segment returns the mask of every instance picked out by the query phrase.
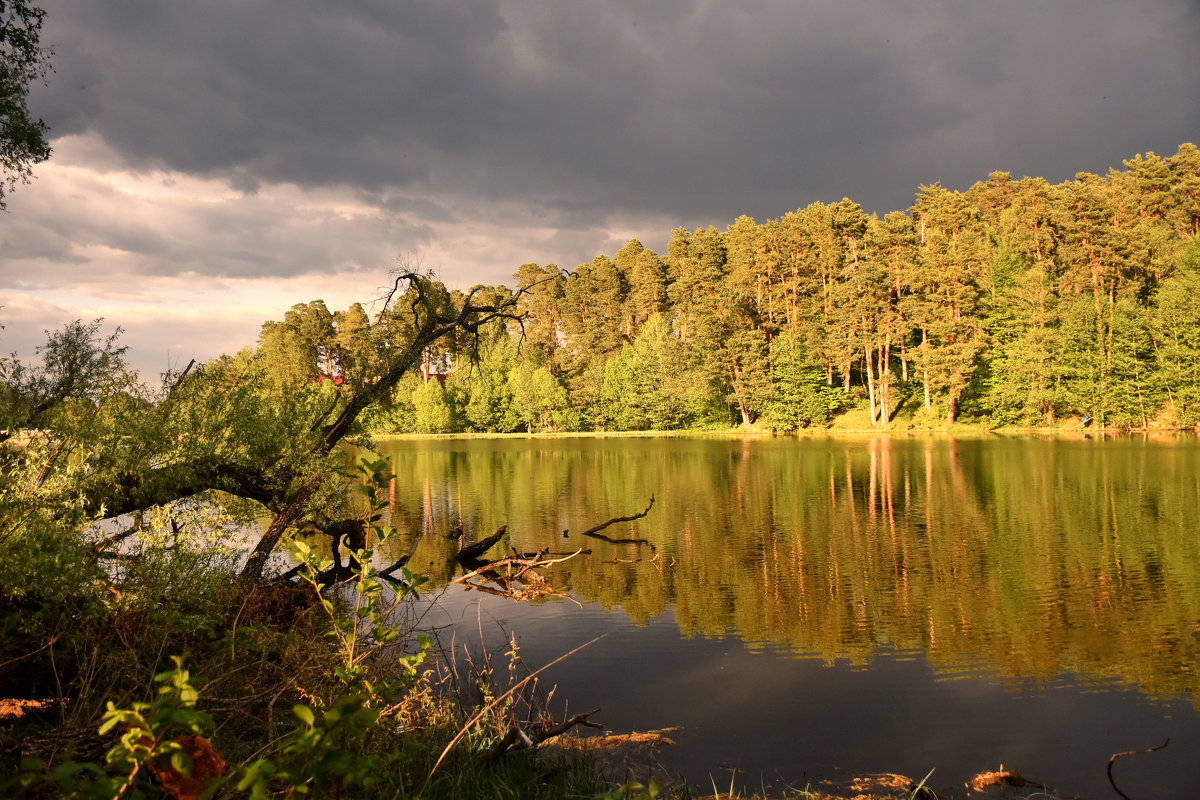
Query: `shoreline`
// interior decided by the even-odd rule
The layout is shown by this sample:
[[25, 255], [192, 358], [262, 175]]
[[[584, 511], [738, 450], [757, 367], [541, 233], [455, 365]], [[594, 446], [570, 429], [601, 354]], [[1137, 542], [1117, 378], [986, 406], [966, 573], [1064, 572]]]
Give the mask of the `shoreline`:
[[575, 431], [502, 433], [497, 432], [425, 433], [373, 433], [368, 435], [375, 440], [572, 439], [647, 438], [786, 439], [882, 438], [923, 439], [1050, 438], [1086, 439], [1091, 438], [1197, 438], [1198, 432], [1193, 428], [1095, 428], [1005, 427], [991, 428], [969, 424], [937, 428], [894, 427], [880, 428], [836, 427], [779, 432], [739, 428], [720, 430]]

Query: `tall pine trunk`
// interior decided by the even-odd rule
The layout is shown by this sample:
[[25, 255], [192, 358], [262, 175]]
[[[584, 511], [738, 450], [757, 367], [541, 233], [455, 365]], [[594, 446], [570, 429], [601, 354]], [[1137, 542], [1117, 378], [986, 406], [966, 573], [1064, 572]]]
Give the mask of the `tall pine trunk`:
[[921, 347], [923, 352], [922, 375], [923, 388], [924, 392], [924, 409], [927, 413], [931, 411], [931, 397], [928, 368], [928, 337], [926, 328], [922, 328], [922, 343]]
[[884, 345], [880, 352], [877, 362], [878, 370], [877, 384], [879, 388], [879, 401], [881, 424], [885, 426], [889, 424], [891, 415], [890, 400], [891, 376], [889, 368], [890, 354], [890, 341], [886, 339]]
[[874, 373], [875, 366], [874, 361], [874, 352], [872, 347], [869, 345], [865, 347], [867, 381], [871, 424], [874, 428], [878, 423], [877, 421], [876, 388]]

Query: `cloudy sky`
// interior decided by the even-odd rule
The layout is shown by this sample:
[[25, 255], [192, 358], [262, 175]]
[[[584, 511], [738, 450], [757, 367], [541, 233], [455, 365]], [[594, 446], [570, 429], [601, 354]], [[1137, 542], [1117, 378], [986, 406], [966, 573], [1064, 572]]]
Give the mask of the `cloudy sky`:
[[296, 303], [322, 297], [333, 308], [370, 298], [401, 261], [432, 270], [452, 286], [507, 282], [522, 262], [577, 265], [634, 237], [659, 250], [675, 226], [727, 225], [742, 212], [762, 221], [814, 202], [850, 197], [878, 213], [908, 207], [918, 186], [936, 181], [960, 190], [996, 169], [1062, 181], [1081, 171], [1103, 172], [1139, 152], [1171, 153], [1184, 141], [1200, 142], [1200, 4], [1193, 0], [907, 0], [610, 0], [606, 2], [473, 0], [203, 0], [42, 0], [55, 71], [30, 103], [52, 128], [54, 155], [11, 197], [0, 226], [0, 351], [31, 352], [43, 329], [97, 316], [123, 328], [136, 365], [151, 373], [254, 343], [259, 324]]

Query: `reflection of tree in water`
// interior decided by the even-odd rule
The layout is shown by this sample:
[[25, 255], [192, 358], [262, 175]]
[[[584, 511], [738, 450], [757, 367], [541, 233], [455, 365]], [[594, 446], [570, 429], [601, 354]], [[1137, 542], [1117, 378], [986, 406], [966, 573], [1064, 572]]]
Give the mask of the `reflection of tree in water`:
[[[588, 440], [404, 442], [393, 452], [400, 481], [393, 513], [401, 529], [426, 532], [411, 563], [444, 579], [458, 543], [445, 535], [460, 526], [468, 539], [510, 523], [508, 546], [522, 551], [591, 549], [590, 555], [556, 566], [555, 579], [583, 600], [622, 610], [641, 622], [672, 608], [684, 635], [734, 633], [746, 640], [817, 657], [865, 662], [879, 646], [921, 651], [949, 674], [983, 666], [1009, 676], [1048, 677], [1073, 671], [1133, 683], [1153, 692], [1199, 692], [1194, 675], [1200, 654], [1200, 547], [1192, 528], [1200, 513], [1200, 450], [1191, 445], [1117, 441], [912, 441], [881, 438], [861, 441]], [[612, 539], [645, 538], [655, 548], [585, 539], [577, 533], [596, 521], [641, 509], [650, 493], [659, 499], [649, 517], [608, 531]]]

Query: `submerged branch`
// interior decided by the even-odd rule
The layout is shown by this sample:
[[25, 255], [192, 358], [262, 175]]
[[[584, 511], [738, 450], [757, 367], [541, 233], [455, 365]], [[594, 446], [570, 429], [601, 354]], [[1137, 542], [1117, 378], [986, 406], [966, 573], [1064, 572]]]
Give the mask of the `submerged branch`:
[[406, 566], [415, 553], [420, 541], [420, 537], [414, 537], [413, 545], [408, 552], [387, 568], [379, 570], [378, 574], [382, 577], [392, 579], [393, 573]]
[[591, 716], [601, 710], [595, 709], [588, 712], [577, 714], [559, 723], [543, 726], [533, 730], [525, 730], [515, 724], [492, 748], [489, 759], [494, 760], [509, 752], [525, 749], [533, 749], [546, 740], [562, 734], [578, 724], [604, 731], [604, 725], [590, 721]]
[[652, 494], [648, 505], [645, 510], [639, 513], [627, 516], [613, 518], [605, 522], [583, 531], [581, 535], [601, 540], [613, 544], [648, 544], [654, 550], [653, 545], [648, 540], [639, 538], [614, 539], [598, 532], [618, 523], [634, 521], [646, 517], [655, 503], [655, 498]]
[[1109, 782], [1112, 787], [1120, 796], [1126, 800], [1133, 800], [1117, 787], [1112, 773], [1113, 765], [1117, 759], [1131, 755], [1153, 753], [1166, 747], [1169, 743], [1169, 737], [1163, 744], [1146, 749], [1126, 751], [1114, 754], [1111, 756], [1107, 766], [1107, 773]]

